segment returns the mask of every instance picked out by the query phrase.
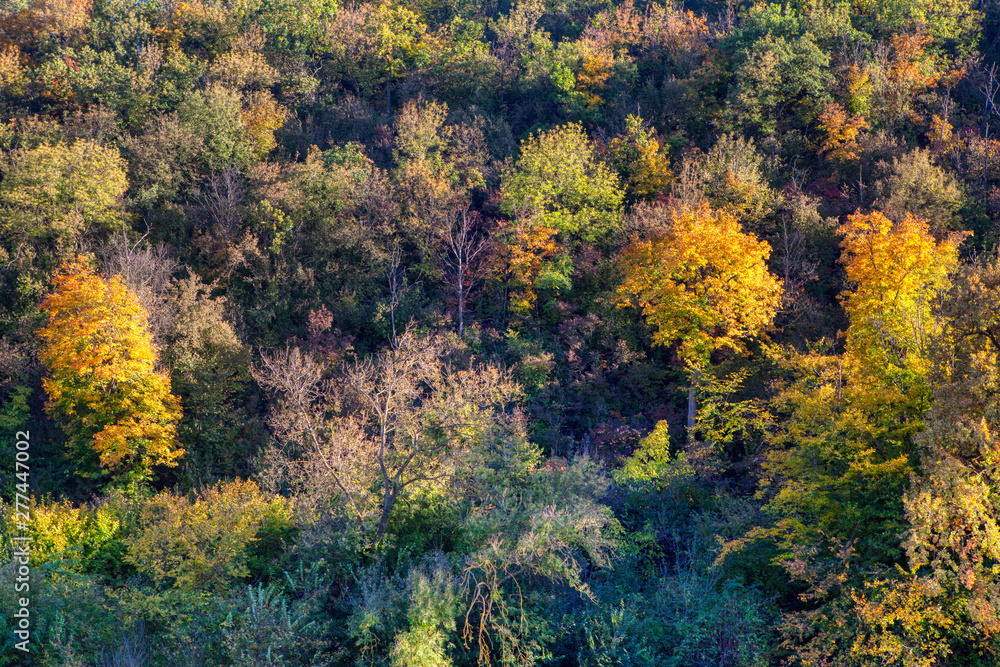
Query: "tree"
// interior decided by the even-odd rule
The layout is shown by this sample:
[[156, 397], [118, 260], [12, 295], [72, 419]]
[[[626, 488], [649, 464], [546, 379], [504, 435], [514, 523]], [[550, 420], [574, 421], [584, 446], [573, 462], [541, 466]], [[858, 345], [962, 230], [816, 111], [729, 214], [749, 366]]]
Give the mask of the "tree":
[[[756, 130], [771, 137], [790, 124], [789, 119], [796, 119], [800, 127], [810, 124], [830, 100], [828, 89], [832, 78], [829, 72], [830, 56], [819, 47], [811, 33], [806, 33], [796, 38], [776, 35], [769, 31], [767, 35], [755, 41], [745, 52], [735, 68], [734, 85], [730, 88], [727, 115], [733, 126]], [[761, 5], [750, 12], [758, 11], [769, 5]]]
[[625, 175], [626, 184], [628, 195], [633, 199], [649, 199], [665, 193], [674, 176], [671, 170], [668, 156], [664, 153], [661, 140], [657, 137], [655, 129], [647, 128], [644, 119], [630, 114], [626, 119], [626, 133], [613, 139], [608, 146], [608, 152], [618, 170]]
[[557, 229], [563, 244], [579, 240], [593, 243], [619, 224], [622, 196], [618, 176], [595, 157], [594, 148], [580, 124], [568, 124], [530, 137], [522, 143], [520, 156], [514, 169], [505, 175], [502, 190], [504, 207], [509, 214], [532, 219], [536, 225]]
[[374, 57], [383, 64], [378, 68], [384, 71], [386, 98], [386, 115], [391, 117], [391, 85], [402, 69], [412, 62], [422, 50], [422, 37], [426, 31], [426, 25], [421, 22], [417, 14], [403, 6], [394, 6], [389, 2], [383, 2], [368, 18], [364, 27], [366, 32], [374, 44]]
[[73, 254], [87, 238], [105, 233], [121, 222], [122, 198], [127, 188], [124, 164], [115, 148], [106, 148], [87, 141], [78, 141], [70, 146], [60, 143], [13, 151], [3, 165], [3, 177], [0, 181], [0, 262], [10, 270], [4, 272], [6, 299], [16, 304], [20, 301], [34, 305], [44, 291], [50, 273], [64, 260]]
[[374, 538], [377, 544], [385, 533], [393, 506], [403, 491], [413, 484], [443, 480], [452, 472], [458, 454], [482, 437], [482, 430], [490, 427], [495, 409], [503, 407], [515, 397], [518, 387], [503, 373], [494, 367], [483, 367], [462, 371], [451, 371], [441, 363], [444, 350], [441, 341], [433, 339], [419, 340], [409, 328], [399, 339], [396, 347], [375, 357], [355, 365], [349, 370], [347, 379], [370, 437], [374, 440], [375, 454], [382, 491], [382, 505]]
[[250, 574], [249, 562], [255, 542], [264, 537], [263, 533], [290, 533], [292, 528], [291, 514], [288, 501], [281, 497], [263, 494], [254, 482], [237, 479], [205, 489], [192, 501], [186, 496], [164, 491], [145, 502], [139, 511], [142, 528], [128, 538], [127, 561], [159, 583], [168, 583], [174, 587], [216, 591], [225, 590], [233, 579], [243, 578]]
[[572, 262], [555, 240], [557, 230], [550, 227], [531, 224], [529, 220], [516, 219], [512, 221], [501, 221], [496, 232], [498, 243], [494, 244], [493, 272], [502, 278], [509, 293], [510, 308], [516, 314], [529, 314], [537, 301], [536, 288], [568, 289], [570, 285], [569, 273]]
[[894, 220], [902, 220], [908, 213], [927, 220], [933, 233], [940, 234], [954, 227], [964, 198], [961, 186], [949, 173], [932, 162], [930, 151], [923, 149], [915, 149], [892, 161], [888, 177], [876, 184], [880, 195], [874, 205]]
[[51, 243], [56, 251], [70, 249], [89, 230], [111, 229], [121, 218], [121, 199], [127, 187], [124, 165], [116, 149], [102, 147], [86, 141], [79, 141], [70, 146], [60, 143], [53, 146], [40, 146], [32, 150], [15, 152], [5, 169], [0, 194], [0, 205], [3, 209], [2, 228], [6, 232], [16, 233], [23, 238]]
[[446, 253], [441, 257], [446, 269], [445, 274], [446, 283], [455, 291], [458, 302], [458, 336], [463, 337], [465, 307], [470, 291], [484, 278], [488, 265], [483, 261], [490, 246], [490, 239], [481, 233], [477, 233], [475, 228], [476, 214], [463, 209], [456, 217], [456, 221], [450, 225], [442, 236]]
[[997, 371], [1000, 352], [1000, 268], [995, 260], [983, 266], [962, 268], [938, 313], [949, 321], [954, 335], [940, 346], [935, 357], [935, 375], [942, 379], [934, 394], [934, 403], [927, 416], [925, 430], [916, 437], [921, 457], [921, 470], [904, 496], [906, 517], [911, 524], [904, 543], [913, 568], [919, 570], [934, 589], [956, 602], [961, 610], [958, 627], [970, 628], [961, 634], [971, 653], [997, 653], [996, 633], [1000, 630], [1000, 602], [997, 598], [998, 577], [996, 564], [1000, 559], [1000, 444], [996, 434], [1000, 423], [1000, 375]]
[[870, 126], [864, 116], [856, 116], [849, 118], [847, 113], [838, 103], [829, 103], [818, 118], [819, 129], [823, 131], [825, 135], [819, 151], [829, 158], [841, 162], [849, 162], [857, 159], [860, 148], [857, 139], [860, 132]]
[[47, 409], [64, 420], [70, 451], [82, 475], [95, 477], [105, 473], [116, 475], [112, 483], [134, 489], [151, 478], [154, 464], [173, 466], [184, 451], [176, 440], [176, 425], [181, 413], [179, 402], [170, 392], [169, 380], [155, 370], [156, 356], [147, 324], [148, 315], [118, 276], [106, 281], [93, 273], [81, 258], [66, 262], [54, 278], [54, 291], [40, 306], [49, 316], [47, 325], [37, 332], [43, 342], [40, 357], [51, 375], [43, 381], [48, 397]]
[[[446, 351], [443, 340], [436, 337], [418, 337], [409, 326], [389, 350], [346, 367], [343, 391], [322, 379], [323, 367], [296, 349], [264, 356], [254, 372], [255, 378], [279, 400], [271, 418], [273, 432], [285, 452], [273, 456], [285, 470], [281, 475], [295, 483], [317, 486], [346, 510], [360, 530], [370, 536], [372, 547], [379, 544], [387, 531], [393, 508], [404, 493], [420, 485], [441, 484], [456, 472], [459, 462], [499, 423], [498, 412], [516, 396], [518, 389], [505, 373], [489, 365], [454, 371], [442, 361]], [[297, 471], [306, 473], [296, 479]]]
[[968, 233], [953, 233], [939, 242], [930, 234], [927, 223], [908, 214], [896, 225], [881, 213], [853, 214], [838, 232], [842, 237], [842, 258], [847, 280], [853, 286], [840, 297], [850, 320], [847, 336], [847, 351], [883, 380], [900, 388], [925, 376], [928, 369], [928, 347], [932, 339], [942, 333], [943, 322], [932, 314], [932, 305], [948, 284], [949, 273], [957, 266], [958, 247]]
[[781, 302], [782, 282], [767, 271], [767, 262], [771, 249], [767, 243], [743, 232], [735, 218], [723, 211], [713, 211], [705, 205], [696, 209], [682, 208], [673, 212], [671, 226], [666, 232], [653, 234], [649, 240], [635, 240], [624, 253], [625, 280], [618, 292], [619, 306], [637, 305], [654, 329], [654, 344], [667, 345], [680, 341], [679, 353], [693, 374], [689, 395], [688, 428], [694, 427], [695, 407], [695, 387], [699, 371], [707, 363], [712, 352], [721, 349], [741, 350], [745, 340], [761, 332], [773, 319]]

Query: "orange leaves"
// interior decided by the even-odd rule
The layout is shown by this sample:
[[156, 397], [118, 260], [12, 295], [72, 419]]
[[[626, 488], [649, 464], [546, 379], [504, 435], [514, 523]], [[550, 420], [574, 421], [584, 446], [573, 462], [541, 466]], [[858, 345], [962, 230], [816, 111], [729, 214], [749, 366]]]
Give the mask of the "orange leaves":
[[[151, 366], [155, 358], [148, 336], [143, 338], [146, 314], [117, 278], [108, 283], [96, 275], [79, 259], [66, 262], [54, 279], [54, 291], [40, 306], [50, 314], [50, 324], [39, 332], [46, 344], [41, 357], [48, 367], [58, 366], [72, 369], [76, 372], [88, 372], [104, 382], [120, 371], [134, 373], [147, 365]], [[124, 349], [112, 347], [119, 342], [128, 344], [127, 356]], [[114, 362], [124, 364], [122, 368], [113, 367]]]
[[894, 54], [890, 64], [889, 80], [898, 85], [908, 87], [914, 91], [932, 87], [936, 84], [940, 76], [930, 65], [929, 60], [925, 54], [925, 46], [932, 41], [931, 36], [924, 34], [897, 34], [890, 37], [891, 48]]
[[498, 231], [498, 236], [505, 239], [505, 243], [498, 246], [499, 250], [498, 258], [500, 266], [496, 272], [506, 275], [512, 288], [510, 307], [516, 313], [529, 313], [534, 306], [536, 299], [535, 284], [542, 271], [545, 262], [552, 259], [561, 249], [555, 239], [557, 230], [521, 219], [517, 219]]
[[175, 426], [180, 416], [179, 401], [170, 394], [168, 379], [154, 371], [156, 356], [147, 327], [147, 313], [118, 277], [106, 281], [94, 274], [82, 260], [78, 258], [65, 263], [54, 279], [54, 291], [40, 306], [49, 316], [48, 324], [38, 332], [43, 344], [40, 356], [52, 376], [43, 381], [49, 398], [48, 409], [66, 418], [70, 449], [77, 449], [78, 462], [84, 474], [99, 474], [88, 462], [90, 449], [97, 453], [99, 470], [120, 473], [128, 485], [148, 479], [153, 464], [173, 465], [183, 453], [175, 441]]
[[619, 291], [619, 306], [638, 305], [650, 324], [655, 325], [654, 342], [663, 346], [681, 340], [680, 355], [690, 363], [706, 360], [713, 350], [724, 348], [741, 349], [743, 340], [757, 334], [772, 321], [780, 303], [782, 290], [781, 282], [768, 272], [766, 262], [771, 250], [769, 245], [742, 231], [736, 219], [727, 213], [703, 207], [696, 209], [681, 209], [673, 213], [670, 231], [646, 241], [636, 241], [626, 250], [624, 261], [626, 278]]
[[925, 48], [932, 38], [924, 34], [907, 35], [898, 33], [890, 38], [890, 52], [880, 55], [876, 74], [878, 93], [891, 119], [896, 120], [908, 119], [919, 123], [920, 117], [912, 108], [914, 97], [937, 84], [941, 76], [935, 65], [934, 58], [925, 52]]
[[940, 659], [951, 653], [945, 636], [955, 623], [941, 603], [941, 599], [933, 593], [930, 586], [916, 577], [900, 581], [866, 581], [863, 591], [851, 590], [851, 597], [854, 604], [854, 611], [861, 626], [850, 650], [851, 656], [868, 664], [900, 664], [909, 667], [932, 667], [941, 664]]
[[838, 104], [833, 103], [826, 106], [823, 112], [819, 117], [819, 126], [825, 135], [820, 151], [830, 158], [843, 162], [857, 160], [859, 147], [857, 137], [860, 131], [869, 127], [866, 119], [862, 116], [855, 116], [849, 119], [845, 110]]
[[250, 95], [246, 105], [241, 114], [242, 119], [247, 128], [251, 145], [258, 158], [263, 159], [277, 145], [273, 133], [283, 125], [287, 110], [275, 100], [269, 92], [262, 91]]

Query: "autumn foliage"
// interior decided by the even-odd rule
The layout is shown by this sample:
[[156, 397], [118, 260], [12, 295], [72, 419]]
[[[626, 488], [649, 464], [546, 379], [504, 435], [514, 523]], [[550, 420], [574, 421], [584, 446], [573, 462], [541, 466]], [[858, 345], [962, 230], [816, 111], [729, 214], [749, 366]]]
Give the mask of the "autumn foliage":
[[707, 358], [716, 349], [741, 349], [745, 340], [761, 332], [772, 320], [781, 302], [782, 283], [769, 272], [766, 261], [772, 251], [769, 245], [742, 231], [737, 220], [729, 214], [703, 206], [697, 209], [682, 209], [674, 213], [669, 230], [648, 240], [637, 240], [626, 251], [624, 258], [625, 281], [619, 290], [619, 305], [626, 306], [635, 302], [655, 329], [654, 342], [665, 346], [680, 340], [680, 354], [691, 362]]
[[[968, 0], [653, 0], [0, 0], [0, 462], [0, 532], [32, 536], [31, 653], [0, 643], [0, 666], [418, 667], [998, 667], [1000, 654], [1000, 3]], [[0, 584], [0, 637], [15, 637], [19, 594]], [[17, 574], [9, 540], [0, 540], [0, 583]], [[17, 519], [18, 494], [29, 498], [31, 521]]]
[[40, 356], [50, 374], [44, 381], [49, 411], [66, 423], [70, 453], [84, 475], [115, 474], [114, 483], [133, 485], [150, 479], [153, 465], [174, 465], [183, 452], [174, 435], [180, 414], [180, 403], [170, 392], [169, 380], [155, 369], [156, 357], [147, 326], [147, 314], [134, 296], [117, 277], [106, 280], [93, 273], [82, 259], [67, 261], [54, 278], [54, 292], [40, 305], [49, 316], [48, 324], [37, 332], [44, 344]]
[[844, 252], [842, 258], [848, 281], [854, 288], [843, 296], [843, 304], [852, 323], [847, 332], [848, 350], [870, 364], [869, 369], [884, 374], [907, 372], [922, 375], [927, 372], [928, 348], [934, 338], [942, 334], [943, 321], [933, 313], [934, 304], [948, 284], [949, 275], [957, 266], [959, 246], [967, 233], [954, 233], [939, 242], [930, 234], [926, 222], [908, 215], [896, 225], [879, 212], [852, 215], [839, 231]]

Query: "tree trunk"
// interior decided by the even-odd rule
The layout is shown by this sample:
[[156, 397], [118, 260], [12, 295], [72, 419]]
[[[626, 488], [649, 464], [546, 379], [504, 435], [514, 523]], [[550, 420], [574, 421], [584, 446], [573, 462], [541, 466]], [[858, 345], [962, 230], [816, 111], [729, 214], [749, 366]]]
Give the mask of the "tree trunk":
[[686, 422], [689, 443], [694, 442], [694, 431], [696, 423], [697, 393], [697, 388], [700, 383], [701, 367], [693, 367], [691, 371], [690, 383], [688, 393], [687, 419]]
[[464, 283], [464, 273], [462, 264], [460, 263], [459, 267], [458, 284], [458, 327], [459, 338], [462, 339], [464, 328], [464, 300], [465, 296]]
[[686, 425], [690, 435], [695, 426], [696, 408], [696, 390], [693, 380], [689, 388], [688, 394], [687, 417]]
[[397, 490], [393, 488], [386, 489], [383, 501], [383, 506], [376, 534], [372, 542], [372, 547], [378, 546], [387, 530], [389, 518], [397, 496]]

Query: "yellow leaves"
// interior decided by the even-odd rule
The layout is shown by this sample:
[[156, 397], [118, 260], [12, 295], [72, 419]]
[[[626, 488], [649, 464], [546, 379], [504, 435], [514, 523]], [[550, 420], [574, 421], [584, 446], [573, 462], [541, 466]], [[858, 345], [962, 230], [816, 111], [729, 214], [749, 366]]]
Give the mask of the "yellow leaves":
[[848, 281], [855, 286], [841, 297], [851, 322], [847, 335], [847, 350], [869, 368], [892, 378], [900, 373], [924, 376], [928, 368], [927, 347], [932, 337], [941, 333], [943, 325], [931, 313], [932, 300], [947, 286], [949, 273], [957, 266], [958, 247], [968, 232], [952, 233], [939, 242], [930, 234], [926, 222], [908, 215], [896, 226], [881, 213], [853, 214], [838, 232], [842, 237], [842, 258]]
[[953, 127], [947, 120], [942, 118], [936, 114], [934, 114], [931, 121], [931, 126], [926, 135], [932, 146], [933, 152], [946, 152], [953, 149], [957, 146], [957, 142], [953, 134]]
[[825, 134], [821, 148], [821, 152], [832, 159], [844, 162], [856, 160], [859, 147], [856, 139], [860, 131], [869, 127], [866, 119], [862, 116], [848, 117], [844, 109], [837, 103], [828, 104], [818, 119], [820, 128]]
[[49, 504], [38, 502], [32, 504], [30, 528], [32, 540], [32, 562], [38, 564], [62, 557], [61, 568], [78, 571], [80, 562], [93, 550], [110, 540], [118, 530], [120, 523], [114, 512], [104, 507], [92, 508], [74, 507], [68, 500]]
[[43, 145], [31, 150], [20, 150], [13, 153], [0, 184], [0, 229], [15, 236], [55, 242], [57, 249], [64, 252], [79, 241], [79, 237], [89, 228], [108, 228], [121, 219], [121, 199], [127, 188], [124, 162], [115, 149], [102, 147], [87, 141], [78, 141], [70, 146], [60, 143], [53, 146]]
[[147, 326], [147, 313], [118, 277], [106, 281], [94, 274], [80, 258], [65, 263], [54, 279], [54, 291], [40, 306], [49, 316], [48, 324], [37, 332], [43, 342], [40, 357], [52, 376], [44, 380], [50, 411], [64, 416], [69, 421], [70, 447], [90, 446], [99, 456], [99, 465], [102, 470], [124, 473], [127, 484], [148, 478], [152, 464], [174, 465], [183, 452], [175, 440], [175, 425], [180, 416], [179, 402], [170, 393], [168, 380], [155, 372], [156, 355]]
[[927, 584], [915, 576], [901, 581], [867, 581], [862, 591], [851, 590], [851, 597], [854, 603], [854, 611], [861, 626], [850, 649], [852, 657], [866, 660], [868, 664], [890, 664], [905, 667], [934, 667], [940, 664], [940, 659], [951, 652], [944, 634], [954, 625], [954, 621], [932, 594]]
[[674, 178], [669, 159], [662, 149], [661, 143], [654, 130], [645, 128], [643, 119], [630, 114], [626, 119], [626, 134], [614, 138], [608, 146], [608, 152], [618, 170], [625, 175], [628, 195], [639, 198], [650, 198], [667, 192], [669, 185]]
[[246, 126], [252, 148], [258, 159], [262, 159], [275, 148], [276, 142], [273, 133], [283, 125], [286, 114], [286, 109], [276, 101], [268, 91], [259, 91], [250, 95], [241, 113], [242, 121]]
[[866, 117], [870, 109], [870, 102], [873, 88], [868, 67], [862, 68], [853, 63], [848, 70], [847, 83], [848, 105], [853, 114]]
[[291, 515], [286, 502], [279, 497], [264, 495], [252, 481], [237, 480], [208, 488], [193, 501], [166, 491], [155, 496], [142, 507], [140, 516], [145, 529], [129, 539], [127, 561], [159, 582], [172, 582], [173, 587], [220, 590], [232, 579], [248, 575], [247, 555], [265, 521], [278, 528], [292, 525]]
[[741, 349], [743, 340], [757, 334], [772, 321], [780, 303], [782, 290], [781, 282], [769, 273], [766, 262], [771, 250], [769, 245], [742, 231], [736, 219], [727, 213], [703, 207], [696, 209], [683, 209], [673, 212], [671, 230], [646, 241], [636, 241], [625, 251], [624, 264], [626, 278], [618, 293], [620, 306], [638, 305], [650, 324], [655, 327], [654, 342], [663, 346], [681, 340], [680, 354], [691, 364], [704, 359], [714, 350], [724, 348]]
[[27, 80], [26, 69], [22, 64], [23, 55], [17, 45], [9, 45], [0, 50], [0, 95], [9, 96], [16, 96], [22, 94]]
[[256, 50], [263, 46], [263, 34], [258, 30], [241, 38], [233, 49], [218, 56], [209, 68], [208, 76], [211, 81], [220, 83], [228, 88], [239, 89], [270, 86], [277, 82], [279, 76], [277, 70], [268, 64], [263, 54]]
[[588, 109], [592, 109], [601, 105], [604, 101], [598, 93], [605, 88], [607, 79], [610, 77], [614, 63], [613, 57], [606, 53], [600, 52], [587, 53], [583, 56], [581, 70], [576, 76], [576, 90], [583, 94]]
[[201, 8], [199, 2], [195, 8], [187, 2], [181, 2], [175, 3], [170, 14], [168, 26], [157, 26], [152, 29], [152, 34], [163, 41], [170, 50], [179, 50], [179, 44], [185, 33], [185, 27], [193, 17], [197, 16]]

